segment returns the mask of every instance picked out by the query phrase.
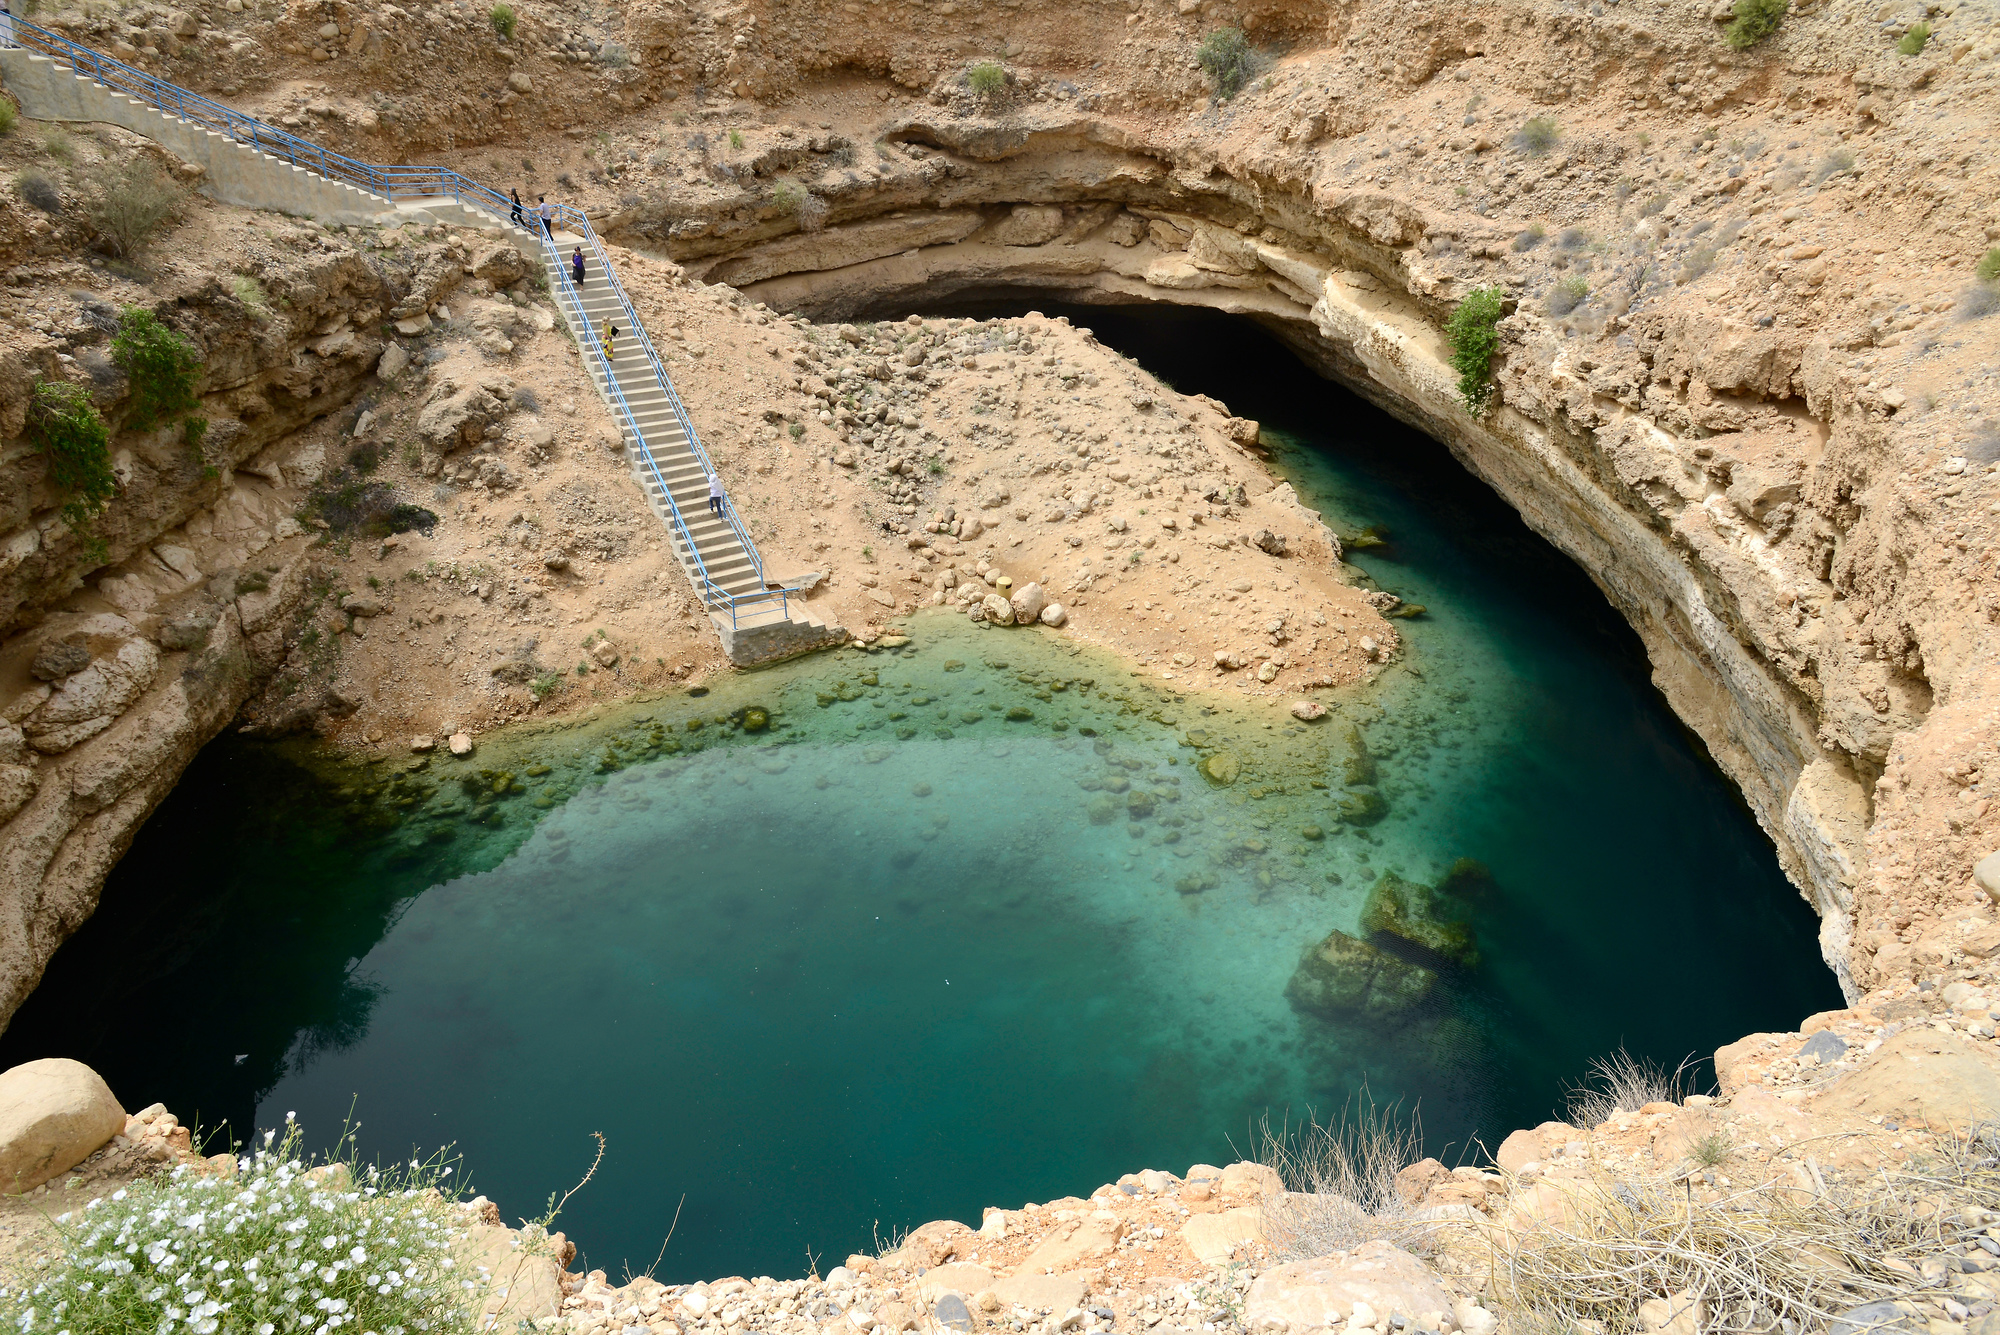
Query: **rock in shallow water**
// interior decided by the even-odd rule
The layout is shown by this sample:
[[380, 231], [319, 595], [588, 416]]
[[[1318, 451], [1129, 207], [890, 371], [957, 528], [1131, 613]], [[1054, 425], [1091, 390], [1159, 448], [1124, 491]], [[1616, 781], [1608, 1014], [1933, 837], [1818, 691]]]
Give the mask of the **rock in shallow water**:
[[1434, 990], [1438, 975], [1431, 970], [1399, 959], [1375, 946], [1336, 930], [1305, 953], [1284, 991], [1294, 1008], [1334, 1019], [1363, 1019], [1397, 1022], [1406, 1021]]
[[1393, 873], [1383, 873], [1365, 901], [1360, 924], [1365, 931], [1395, 937], [1440, 961], [1470, 968], [1478, 961], [1477, 947], [1469, 925], [1441, 920], [1432, 888], [1404, 880]]

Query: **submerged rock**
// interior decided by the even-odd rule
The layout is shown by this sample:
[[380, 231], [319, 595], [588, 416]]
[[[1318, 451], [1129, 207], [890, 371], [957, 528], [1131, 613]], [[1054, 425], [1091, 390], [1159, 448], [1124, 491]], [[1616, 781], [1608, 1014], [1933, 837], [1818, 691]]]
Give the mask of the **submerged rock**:
[[1330, 767], [1344, 785], [1373, 785], [1378, 776], [1377, 766], [1357, 725], [1350, 723], [1335, 733], [1329, 756]]
[[1346, 789], [1334, 803], [1335, 817], [1345, 823], [1358, 826], [1368, 826], [1378, 823], [1388, 814], [1389, 804], [1379, 790], [1372, 786], [1363, 785]]
[[1203, 758], [1197, 768], [1204, 778], [1216, 786], [1228, 786], [1234, 783], [1241, 773], [1241, 761], [1232, 751], [1218, 750]]
[[1472, 929], [1464, 923], [1440, 920], [1432, 888], [1407, 881], [1391, 872], [1383, 874], [1365, 900], [1360, 925], [1367, 932], [1397, 939], [1440, 961], [1468, 968], [1478, 963], [1478, 952]]
[[1433, 993], [1439, 976], [1431, 969], [1402, 960], [1372, 944], [1335, 930], [1305, 953], [1286, 986], [1285, 995], [1295, 1009], [1334, 1019], [1362, 1018], [1377, 1021], [1404, 1022]]

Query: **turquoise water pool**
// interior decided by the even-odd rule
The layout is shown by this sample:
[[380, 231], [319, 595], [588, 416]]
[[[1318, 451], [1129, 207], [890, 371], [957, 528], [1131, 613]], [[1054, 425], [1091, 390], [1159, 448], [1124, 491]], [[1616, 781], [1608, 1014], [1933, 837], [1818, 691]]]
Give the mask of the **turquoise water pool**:
[[[1250, 1145], [1257, 1118], [1334, 1111], [1360, 1088], [1420, 1110], [1430, 1148], [1445, 1157], [1549, 1116], [1590, 1059], [1621, 1045], [1669, 1061], [1839, 1003], [1805, 908], [1740, 800], [1652, 690], [1636, 641], [1583, 576], [1431, 443], [1305, 372], [1248, 325], [1091, 311], [1070, 314], [1187, 391], [1207, 391], [1265, 423], [1276, 466], [1343, 532], [1378, 525], [1387, 542], [1351, 557], [1370, 580], [1430, 610], [1404, 626], [1409, 658], [1318, 725], [1195, 698], [1040, 632], [982, 631], [953, 616], [918, 617], [905, 651], [823, 657], [687, 695], [635, 702], [574, 729], [487, 738], [475, 763], [333, 767], [285, 748], [222, 740], [202, 755], [112, 877], [100, 914], [66, 947], [0, 1044], [4, 1061], [62, 1052], [94, 1063], [130, 1108], [156, 1100], [208, 1125], [269, 1126], [291, 1111], [329, 1142], [352, 1107], [371, 1153], [456, 1142], [475, 1186], [521, 1217], [576, 1180], [605, 1134], [605, 1164], [560, 1220], [594, 1267], [644, 1269], [679, 1211], [660, 1277], [801, 1272], [922, 1221], [1074, 1193], [1147, 1165], [1179, 1170]], [[1477, 934], [1479, 964], [1447, 973], [1422, 1007], [1379, 1023], [1295, 1011], [1285, 991], [1302, 951], [1334, 929], [1358, 933], [1364, 898], [1384, 873], [1435, 885], [1464, 857], [1487, 869], [1454, 907]], [[1368, 827], [1339, 823], [1336, 732], [1352, 723], [1366, 740], [1389, 815]], [[1195, 764], [1221, 747], [1245, 762], [1236, 783], [1216, 787]], [[772, 711], [763, 733], [729, 721], [749, 704]]]

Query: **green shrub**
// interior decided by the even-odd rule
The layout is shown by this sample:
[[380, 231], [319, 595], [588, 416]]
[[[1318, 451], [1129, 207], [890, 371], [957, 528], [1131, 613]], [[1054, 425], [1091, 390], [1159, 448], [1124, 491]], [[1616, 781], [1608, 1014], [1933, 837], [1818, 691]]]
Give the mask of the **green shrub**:
[[1252, 53], [1244, 33], [1238, 28], [1223, 28], [1211, 32], [1203, 41], [1197, 53], [1199, 65], [1212, 81], [1219, 96], [1226, 98], [1234, 96], [1247, 80], [1251, 72]]
[[12, 101], [4, 97], [0, 97], [0, 135], [10, 134], [15, 127], [18, 117], [18, 109]]
[[1514, 134], [1513, 143], [1517, 150], [1531, 156], [1539, 157], [1550, 151], [1559, 142], [1560, 134], [1557, 122], [1552, 118], [1545, 116], [1535, 116], [1524, 123]]
[[119, 165], [103, 164], [92, 176], [93, 193], [86, 213], [93, 227], [119, 258], [134, 259], [162, 226], [177, 213], [181, 199], [180, 189], [149, 159], [141, 157]]
[[1982, 281], [1990, 283], [2000, 280], [2000, 246], [1989, 249], [1976, 264], [1975, 269], [1976, 276]]
[[268, 314], [268, 294], [259, 280], [248, 275], [238, 275], [231, 280], [232, 295], [261, 319]]
[[531, 693], [538, 702], [560, 691], [564, 684], [562, 671], [557, 670], [543, 672], [534, 678], [529, 687]]
[[284, 1139], [272, 1146], [272, 1132], [232, 1178], [178, 1166], [170, 1173], [134, 1183], [54, 1220], [59, 1256], [16, 1288], [0, 1291], [0, 1314], [20, 1331], [64, 1331], [74, 1335], [121, 1335], [137, 1331], [301, 1332], [340, 1329], [470, 1335], [473, 1299], [451, 1255], [465, 1227], [445, 1188], [452, 1170], [438, 1159], [384, 1170], [343, 1161], [316, 1165], [300, 1151], [300, 1132], [288, 1118]]
[[1923, 52], [1932, 33], [1931, 25], [1926, 22], [1918, 22], [1907, 31], [1898, 43], [1897, 48], [1900, 54], [1907, 56], [1916, 56]]
[[803, 231], [815, 232], [824, 227], [829, 210], [825, 202], [817, 195], [793, 181], [781, 180], [773, 190], [772, 203], [780, 212], [794, 216]]
[[598, 62], [607, 68], [620, 69], [630, 66], [631, 58], [628, 48], [618, 42], [608, 42], [603, 45], [598, 54]]
[[510, 4], [494, 4], [488, 15], [497, 34], [504, 40], [511, 41], [515, 35], [518, 23], [518, 16]]
[[49, 477], [61, 500], [61, 517], [72, 532], [82, 535], [116, 492], [117, 482], [110, 463], [108, 428], [83, 387], [74, 383], [36, 380], [28, 413], [29, 430], [49, 459]]
[[965, 81], [968, 89], [980, 98], [989, 100], [999, 95], [1007, 86], [1006, 71], [1002, 65], [993, 61], [982, 61], [971, 66], [966, 72]]
[[1464, 407], [1474, 418], [1484, 415], [1492, 390], [1491, 359], [1500, 342], [1496, 326], [1503, 313], [1504, 290], [1493, 287], [1475, 289], [1458, 304], [1447, 322], [1446, 335], [1452, 351], [1451, 363], [1460, 375], [1458, 389]]
[[1538, 223], [1531, 225], [1515, 236], [1511, 248], [1516, 252], [1523, 252], [1533, 249], [1546, 237], [1546, 228]]
[[1772, 35], [1779, 29], [1788, 7], [1789, 0], [1735, 0], [1733, 11], [1734, 18], [1724, 31], [1724, 38], [1729, 46], [1739, 50], [1748, 49]]
[[49, 126], [43, 131], [40, 145], [44, 154], [49, 157], [66, 163], [74, 161], [74, 144], [67, 131], [60, 126]]
[[1571, 276], [1558, 283], [1551, 291], [1546, 301], [1547, 313], [1558, 318], [1567, 315], [1588, 300], [1590, 289], [1588, 283], [1579, 276]]
[[732, 129], [728, 134], [730, 149], [740, 151], [744, 146], [744, 139], [739, 131]]
[[[133, 430], [147, 430], [163, 422], [180, 418], [186, 425], [201, 420], [193, 413], [200, 403], [196, 390], [203, 364], [200, 352], [191, 341], [160, 322], [152, 312], [138, 307], [126, 307], [121, 313], [117, 330], [112, 340], [113, 359], [129, 378], [132, 393], [124, 426]], [[191, 439], [206, 427], [205, 420], [202, 428], [187, 427]]]

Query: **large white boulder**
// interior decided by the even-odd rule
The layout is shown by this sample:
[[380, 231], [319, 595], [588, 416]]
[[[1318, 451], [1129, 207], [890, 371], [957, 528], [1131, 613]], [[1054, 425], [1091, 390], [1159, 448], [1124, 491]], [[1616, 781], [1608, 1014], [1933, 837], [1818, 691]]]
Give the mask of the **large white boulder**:
[[0, 1074], [0, 1192], [15, 1194], [30, 1190], [70, 1170], [123, 1131], [127, 1116], [102, 1078], [88, 1066], [70, 1059], [48, 1058], [25, 1063]]
[[1010, 600], [1015, 623], [1025, 625], [1032, 625], [1037, 621], [1047, 601], [1042, 587], [1036, 582], [1031, 582], [1012, 592]]
[[1381, 1317], [1400, 1315], [1427, 1329], [1442, 1329], [1442, 1320], [1454, 1311], [1452, 1299], [1435, 1274], [1417, 1258], [1387, 1242], [1378, 1240], [1313, 1260], [1292, 1263], [1269, 1270], [1252, 1284], [1246, 1299], [1243, 1323], [1247, 1329], [1300, 1331], [1340, 1325], [1362, 1304]]

